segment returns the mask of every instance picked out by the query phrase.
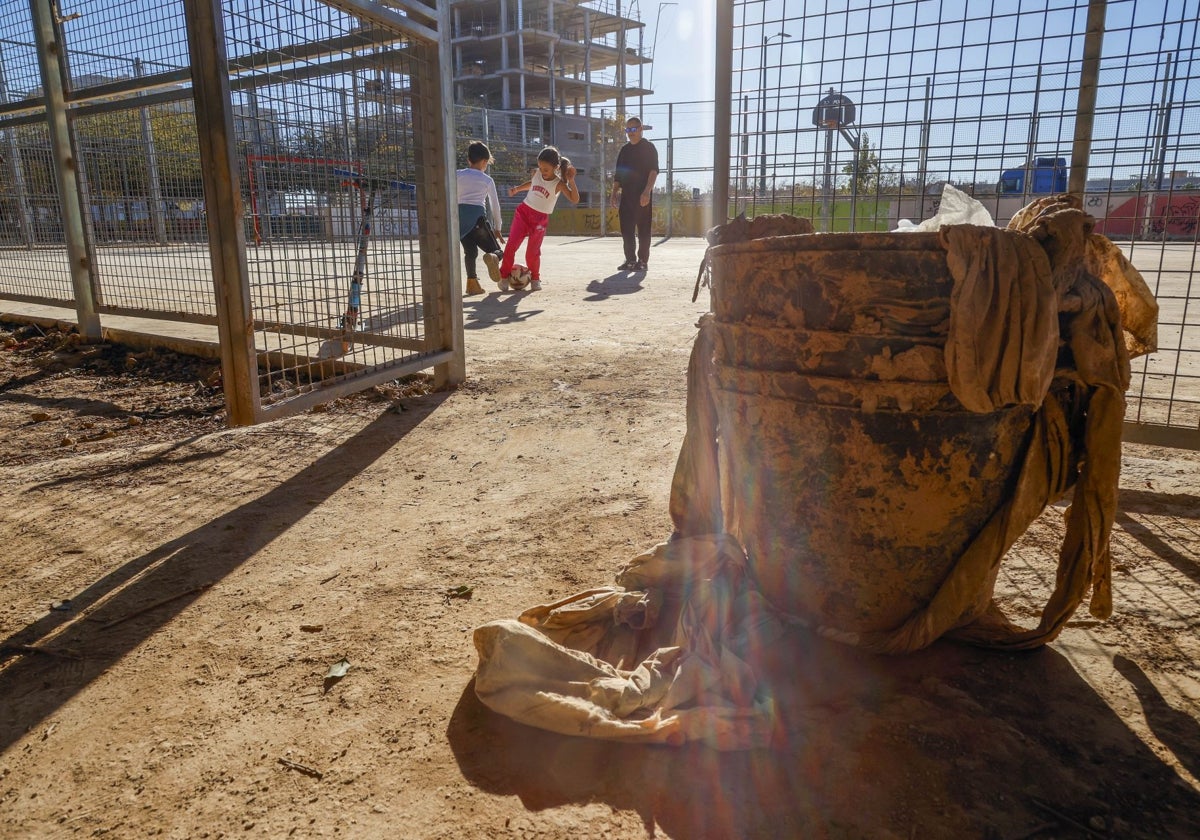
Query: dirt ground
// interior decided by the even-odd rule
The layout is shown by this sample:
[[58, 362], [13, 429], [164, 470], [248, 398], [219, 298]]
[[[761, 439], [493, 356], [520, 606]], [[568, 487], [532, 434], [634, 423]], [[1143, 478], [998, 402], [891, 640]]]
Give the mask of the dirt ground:
[[[1200, 826], [1200, 453], [1127, 445], [1114, 534], [1114, 617], [1100, 624], [1081, 612], [1054, 645], [1031, 654], [1000, 654], [943, 642], [908, 657], [877, 658], [796, 632], [768, 670], [785, 731], [774, 748], [747, 752], [593, 743], [528, 729], [484, 710], [472, 692], [474, 626], [611, 580], [618, 567], [670, 534], [667, 493], [684, 430], [685, 368], [705, 298], [690, 302], [703, 242], [677, 239], [657, 245], [645, 281], [617, 275], [618, 243], [548, 239], [542, 292], [465, 299], [469, 381], [454, 392], [432, 392], [420, 377], [260, 427], [225, 430], [214, 362], [118, 346], [79, 347], [60, 334], [9, 324], [0, 329], [0, 810], [0, 836], [8, 837], [797, 838], [1195, 838]], [[1063, 510], [1051, 507], [1009, 554], [997, 588], [1009, 615], [1032, 626], [1052, 585]]]

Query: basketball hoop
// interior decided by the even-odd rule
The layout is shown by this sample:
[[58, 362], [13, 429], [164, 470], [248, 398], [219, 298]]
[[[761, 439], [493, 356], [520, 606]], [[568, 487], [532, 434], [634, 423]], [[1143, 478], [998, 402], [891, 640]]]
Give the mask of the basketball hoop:
[[839, 130], [854, 124], [856, 115], [854, 103], [847, 97], [830, 88], [826, 96], [819, 101], [813, 111], [812, 122], [814, 126], [828, 130]]

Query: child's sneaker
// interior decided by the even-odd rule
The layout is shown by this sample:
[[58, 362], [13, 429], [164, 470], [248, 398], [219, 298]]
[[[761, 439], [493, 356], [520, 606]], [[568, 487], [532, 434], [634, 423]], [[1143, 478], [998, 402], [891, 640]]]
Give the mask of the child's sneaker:
[[542, 287], [541, 281], [538, 279], [533, 279], [530, 284], [530, 291], [541, 291]]
[[509, 291], [510, 287], [509, 279], [506, 277], [499, 277], [496, 282], [498, 283], [500, 291], [505, 292]]
[[494, 282], [501, 283], [500, 264], [501, 252], [487, 252], [482, 255], [483, 262], [487, 268], [490, 277]]

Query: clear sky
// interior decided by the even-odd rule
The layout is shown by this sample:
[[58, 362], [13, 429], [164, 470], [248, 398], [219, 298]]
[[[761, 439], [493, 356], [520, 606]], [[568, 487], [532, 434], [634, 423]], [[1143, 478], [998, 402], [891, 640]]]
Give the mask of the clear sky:
[[[641, 14], [646, 26], [647, 49], [653, 41], [655, 53], [653, 76], [654, 102], [712, 101], [714, 89], [715, 0], [679, 0], [674, 3], [647, 2], [643, 5]], [[656, 18], [659, 29], [655, 33]]]
[[[929, 79], [929, 177], [990, 180], [1002, 169], [1022, 163], [1029, 155], [1070, 155], [1076, 95], [1088, 5], [1085, 0], [744, 0], [734, 9], [733, 131], [748, 134], [749, 153], [757, 158], [764, 133], [770, 168], [785, 181], [821, 167], [825, 134], [812, 126], [813, 108], [831, 86], [857, 104], [857, 126], [883, 160], [909, 178], [916, 170]], [[1186, 145], [1179, 135], [1194, 117], [1200, 0], [1109, 0], [1092, 153], [1092, 166], [1128, 178], [1145, 171], [1154, 147], [1156, 108], [1168, 95], [1173, 102], [1166, 153], [1174, 162]], [[653, 1], [640, 6], [648, 43], [655, 41], [654, 95], [646, 100], [645, 113], [661, 130], [667, 102], [713, 100], [715, 0], [678, 0], [677, 6]], [[674, 136], [712, 126], [712, 115], [674, 109]], [[677, 144], [679, 162], [704, 158], [697, 144]], [[835, 145], [839, 168], [850, 158], [850, 149], [839, 140]], [[1181, 158], [1168, 168], [1197, 168]]]

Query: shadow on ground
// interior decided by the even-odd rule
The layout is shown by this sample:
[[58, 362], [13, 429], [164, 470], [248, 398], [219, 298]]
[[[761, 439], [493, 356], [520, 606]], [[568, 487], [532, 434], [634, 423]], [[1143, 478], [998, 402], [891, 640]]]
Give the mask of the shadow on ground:
[[532, 309], [518, 310], [518, 305], [530, 292], [506, 292], [492, 291], [482, 298], [474, 297], [464, 300], [464, 329], [481, 329], [504, 324], [519, 323], [542, 313], [543, 309]]
[[632, 294], [643, 290], [643, 281], [647, 276], [646, 272], [615, 272], [602, 280], [594, 280], [589, 282], [586, 288], [589, 295], [583, 299], [590, 302], [601, 301], [617, 295]]
[[[488, 793], [517, 796], [528, 810], [597, 802], [639, 814], [650, 835], [657, 828], [674, 838], [860, 837], [985, 838], [1200, 837], [1200, 796], [1131, 731], [1063, 656], [1050, 648], [1024, 654], [995, 653], [944, 642], [907, 657], [875, 657], [798, 633], [777, 651], [766, 680], [782, 721], [775, 748], [723, 753], [701, 746], [671, 747], [617, 744], [556, 735], [519, 724], [484, 708], [468, 683], [449, 724], [448, 738], [465, 779]], [[1200, 731], [1158, 702], [1154, 716], [1168, 731], [1174, 753], [1200, 755]], [[1116, 666], [1144, 699], [1155, 693], [1140, 669], [1126, 659]]]
[[[200, 597], [207, 587], [223, 579], [367, 468], [435, 410], [449, 395], [441, 392], [410, 401], [404, 414], [388, 412], [262, 496], [120, 566], [70, 598], [70, 611], [53, 611], [0, 642], [0, 699], [0, 754], [71, 699], [98, 676], [152, 636]], [[94, 474], [79, 472], [72, 479], [88, 481]], [[109, 469], [100, 465], [98, 476]], [[144, 465], [161, 460], [157, 455]]]

